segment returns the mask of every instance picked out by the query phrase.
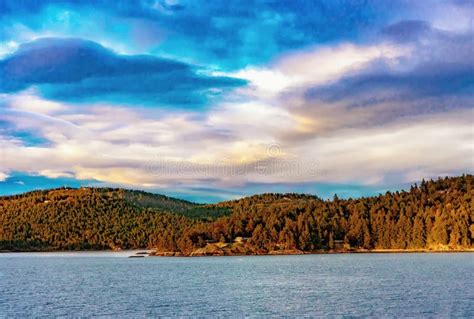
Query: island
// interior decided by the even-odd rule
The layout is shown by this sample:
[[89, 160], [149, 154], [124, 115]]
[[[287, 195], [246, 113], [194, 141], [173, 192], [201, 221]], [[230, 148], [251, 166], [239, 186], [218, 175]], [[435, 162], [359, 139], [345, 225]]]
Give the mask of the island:
[[23, 251], [108, 250], [141, 249], [151, 250], [153, 256], [207, 256], [365, 252], [474, 251], [474, 175], [464, 175], [420, 182], [403, 191], [389, 192], [371, 197], [341, 199], [337, 196], [329, 200], [306, 194], [261, 194], [215, 204], [200, 204], [142, 191], [111, 188], [61, 188], [0, 197], [0, 252]]

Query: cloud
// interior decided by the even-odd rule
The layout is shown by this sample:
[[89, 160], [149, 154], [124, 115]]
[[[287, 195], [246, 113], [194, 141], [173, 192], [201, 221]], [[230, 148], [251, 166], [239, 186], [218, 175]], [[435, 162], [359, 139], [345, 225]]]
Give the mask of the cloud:
[[470, 7], [461, 1], [436, 2], [431, 10], [426, 10], [426, 5], [403, 1], [363, 1], [251, 2], [246, 4], [209, 2], [205, 4], [183, 1], [100, 2], [95, 5], [63, 1], [59, 3], [36, 2], [28, 9], [28, 2], [2, 2], [6, 10], [0, 10], [2, 49], [0, 95], [0, 171], [7, 176], [22, 172], [48, 185], [47, 181], [93, 180], [101, 184], [166, 191], [196, 198], [214, 193], [216, 199], [231, 198], [253, 191], [310, 190], [326, 194], [337, 189], [358, 195], [388, 189], [424, 178], [472, 172], [474, 106], [472, 72], [472, 29], [465, 26]]
[[415, 40], [422, 36], [430, 31], [430, 26], [426, 21], [418, 20], [404, 20], [388, 26], [383, 29], [382, 33], [395, 40], [398, 42], [406, 42]]
[[213, 109], [204, 116], [187, 112], [164, 115], [150, 110], [146, 112], [118, 107], [96, 106], [88, 108], [66, 105], [48, 116], [16, 110], [14, 105], [9, 105], [3, 114], [6, 120], [21, 128], [33, 131], [48, 139], [49, 144], [42, 146], [28, 146], [20, 140], [5, 136], [1, 138], [3, 156], [2, 165], [4, 172], [19, 171], [54, 178], [72, 178], [153, 189], [183, 189], [209, 187], [227, 189], [242, 186], [249, 182], [267, 184], [288, 183], [336, 182], [340, 183], [355, 182], [368, 185], [403, 183], [440, 174], [458, 174], [472, 170], [471, 154], [474, 150], [471, 111], [463, 110], [413, 117], [392, 122], [380, 127], [354, 127], [350, 129], [338, 129], [295, 142], [281, 137], [299, 130], [300, 121], [287, 111], [261, 104], [261, 115], [255, 115], [250, 122], [248, 113], [260, 106], [249, 104], [234, 104]]
[[93, 3], [81, 1], [23, 1], [5, 0], [0, 5], [0, 21], [4, 27], [0, 32], [0, 40], [24, 42], [47, 36], [62, 37], [77, 37], [90, 39], [108, 46], [119, 52], [128, 53], [146, 52], [151, 54], [171, 56], [198, 64], [213, 65], [225, 71], [240, 69], [250, 65], [265, 63], [277, 54], [307, 47], [316, 43], [330, 44], [339, 41], [364, 41], [364, 35], [380, 28], [393, 16], [403, 15], [413, 7], [404, 0], [395, 0], [388, 3], [372, 0], [340, 1], [299, 1], [287, 2], [252, 0], [245, 3], [212, 1], [204, 3], [199, 3], [192, 1], [180, 1], [173, 3], [151, 0], [117, 2], [108, 0]]
[[[396, 119], [398, 113], [406, 116], [411, 114], [407, 112], [406, 104], [411, 105], [411, 113], [444, 111], [447, 107], [454, 108], [474, 108], [474, 81], [472, 76], [474, 68], [474, 62], [470, 53], [472, 46], [470, 42], [473, 32], [465, 33], [447, 32], [432, 28], [427, 23], [419, 21], [401, 21], [384, 29], [383, 35], [401, 45], [411, 48], [405, 54], [392, 61], [383, 60], [373, 61], [362, 69], [344, 74], [336, 83], [326, 83], [308, 88], [305, 94], [306, 99], [315, 103], [344, 103], [347, 108], [359, 107], [369, 108], [378, 106], [382, 111], [389, 103], [392, 118]], [[431, 105], [427, 106], [427, 99]]]
[[[384, 28], [376, 43], [368, 45], [357, 45], [345, 43], [328, 46], [321, 46], [280, 56], [264, 66], [245, 69], [236, 73], [240, 77], [249, 80], [249, 86], [236, 90], [242, 94], [260, 102], [287, 111], [288, 116], [298, 123], [298, 129], [281, 131], [276, 137], [282, 142], [303, 143], [313, 138], [331, 134], [347, 128], [372, 128], [420, 115], [455, 112], [474, 108], [474, 84], [472, 77], [474, 66], [471, 55], [470, 40], [473, 33], [447, 31], [433, 28], [426, 22], [415, 20], [397, 22]], [[411, 33], [402, 39], [409, 29]]]
[[268, 67], [254, 68], [248, 68], [228, 75], [234, 76], [248, 80], [254, 95], [267, 98], [277, 95], [281, 95], [288, 91], [293, 91], [298, 90], [302, 87], [308, 87], [316, 85], [329, 85], [346, 75], [366, 68], [369, 64], [382, 59], [387, 60], [393, 60], [407, 54], [408, 48], [395, 46], [388, 43], [383, 43], [375, 45], [363, 46], [359, 46], [348, 43], [343, 43], [335, 46], [319, 47], [299, 52], [296, 52], [279, 58]]
[[[309, 99], [316, 99], [327, 102], [339, 101], [344, 99], [350, 101], [351, 105], [367, 106], [389, 100], [401, 102], [412, 100], [416, 98], [428, 97], [457, 96], [458, 98], [464, 95], [471, 96], [474, 92], [474, 80], [472, 76], [472, 72], [474, 64], [468, 64], [466, 60], [466, 64], [460, 63], [433, 63], [421, 65], [407, 72], [394, 72], [390, 70], [381, 70], [371, 73], [367, 72], [352, 76], [348, 76], [335, 85], [329, 85], [308, 90], [305, 96]], [[460, 105], [460, 107], [471, 107], [474, 105], [470, 104]]]
[[[401, 19], [414, 20], [423, 20], [443, 30], [466, 30], [471, 27], [472, 5], [458, 1], [435, 1], [427, 11], [424, 2], [399, 0], [387, 1], [366, 0], [344, 1], [296, 1], [286, 2], [253, 0], [245, 3], [212, 1], [203, 4], [185, 0], [174, 3], [151, 0], [117, 2], [108, 0], [93, 3], [81, 1], [25, 1], [5, 0], [0, 5], [0, 23], [4, 26], [0, 32], [0, 47], [12, 41], [19, 43], [31, 41], [40, 37], [74, 37], [90, 39], [122, 53], [130, 54], [145, 53], [176, 58], [193, 64], [211, 65], [223, 71], [235, 71], [249, 66], [265, 64], [276, 56], [316, 45], [330, 45], [342, 42], [361, 44], [370, 44], [378, 31], [386, 25]], [[11, 51], [14, 47], [5, 49]]]
[[[344, 183], [355, 182], [366, 185], [398, 184], [441, 174], [456, 174], [472, 171], [472, 105], [471, 84], [465, 53], [457, 52], [446, 58], [441, 58], [445, 52], [463, 47], [464, 34], [442, 32], [417, 22], [423, 32], [415, 32], [408, 41], [399, 41], [394, 34], [406, 28], [402, 22], [388, 27], [378, 43], [359, 45], [348, 43], [315, 47], [281, 56], [266, 65], [229, 73], [217, 72], [201, 76], [213, 79], [240, 77], [250, 81], [248, 86], [236, 88], [226, 96], [226, 101], [217, 103], [203, 112], [181, 109], [163, 113], [157, 109], [131, 108], [101, 101], [81, 105], [49, 101], [37, 96], [47, 91], [32, 89], [4, 96], [3, 119], [18, 131], [34, 132], [38, 136], [47, 140], [48, 144], [29, 144], [10, 130], [3, 132], [4, 160], [7, 171], [22, 171], [54, 178], [71, 177], [145, 188], [185, 189], [242, 187], [250, 182], [262, 184], [332, 182]], [[80, 83], [85, 89], [89, 78], [101, 79], [117, 72], [114, 68], [132, 63], [130, 57], [111, 54], [111, 62], [91, 75], [86, 67], [74, 76], [81, 77]], [[156, 58], [138, 59], [138, 67], [132, 70], [124, 67], [125, 74], [141, 76], [140, 63], [154, 63]], [[189, 65], [164, 63], [164, 72], [190, 69]], [[60, 81], [65, 93], [70, 80], [59, 73], [55, 80]], [[100, 96], [98, 87], [91, 87], [90, 96]], [[269, 149], [278, 149], [276, 156]]]
[[367, 184], [379, 184], [388, 183], [385, 179], [396, 172], [398, 182], [407, 182], [419, 180], [425, 176], [428, 177], [459, 174], [472, 171], [472, 156], [474, 149], [474, 132], [470, 123], [474, 115], [470, 109], [457, 112], [441, 113], [434, 115], [426, 115], [402, 119], [379, 127], [345, 129], [326, 137], [316, 138], [300, 146], [308, 150], [308, 146], [312, 145], [307, 152], [306, 156], [314, 156], [320, 166], [323, 176], [328, 174], [333, 181], [345, 181], [350, 174], [351, 179]]
[[22, 45], [14, 54], [0, 61], [0, 76], [5, 80], [0, 83], [0, 91], [6, 93], [16, 92], [34, 86], [47, 98], [70, 101], [102, 101], [106, 100], [119, 101], [127, 100], [131, 103], [174, 106], [178, 105], [191, 106], [201, 105], [224, 89], [245, 85], [245, 81], [228, 77], [213, 77], [204, 75], [195, 68], [187, 64], [171, 60], [149, 56], [132, 56], [118, 55], [94, 42], [77, 39], [68, 39], [46, 38]]
[[0, 172], [0, 182], [2, 182], [6, 180], [9, 176], [9, 175], [3, 172]]
[[30, 89], [22, 92], [18, 94], [12, 95], [4, 94], [2, 97], [3, 103], [15, 106], [15, 109], [35, 113], [46, 115], [61, 111], [65, 111], [67, 109], [60, 103], [48, 100], [40, 99], [38, 96], [39, 93], [38, 90]]

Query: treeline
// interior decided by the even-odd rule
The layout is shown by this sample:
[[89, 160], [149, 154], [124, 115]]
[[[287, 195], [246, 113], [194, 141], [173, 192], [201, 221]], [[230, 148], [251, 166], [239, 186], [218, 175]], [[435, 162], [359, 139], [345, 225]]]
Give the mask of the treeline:
[[409, 191], [391, 192], [379, 196], [356, 199], [341, 200], [336, 196], [330, 202], [315, 197], [296, 194], [264, 194], [218, 204], [217, 206], [231, 208], [234, 213], [230, 216], [221, 218], [210, 224], [198, 224], [185, 231], [182, 250], [187, 252], [203, 246], [210, 241], [231, 242], [237, 237], [248, 238], [248, 244], [252, 250], [263, 253], [275, 250], [290, 249], [306, 251], [340, 249], [341, 245], [347, 249], [459, 249], [473, 247], [474, 238], [474, 179], [472, 175], [465, 175], [460, 177], [439, 179], [435, 181], [423, 182], [418, 186], [413, 186]]
[[297, 194], [263, 194], [217, 204], [204, 206], [159, 195], [119, 189], [95, 189], [91, 188], [38, 191], [25, 194], [0, 198], [0, 250], [89, 249], [139, 248], [148, 247], [164, 251], [178, 251], [186, 254], [214, 242], [232, 243], [238, 237], [244, 238], [243, 244], [253, 253], [264, 253], [277, 250], [295, 250], [310, 251], [344, 249], [451, 249], [472, 248], [474, 243], [474, 178], [471, 174], [459, 177], [438, 179], [413, 186], [409, 191], [391, 192], [375, 197], [342, 200], [335, 196], [333, 200], [323, 200], [313, 196]]

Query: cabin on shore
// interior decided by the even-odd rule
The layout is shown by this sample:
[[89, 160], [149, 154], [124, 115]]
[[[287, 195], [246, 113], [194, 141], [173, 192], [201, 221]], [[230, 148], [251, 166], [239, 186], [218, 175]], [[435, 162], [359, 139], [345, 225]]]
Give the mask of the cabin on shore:
[[243, 237], [239, 236], [234, 239], [234, 243], [245, 243], [250, 239], [247, 237]]
[[345, 245], [344, 244], [344, 240], [335, 240], [333, 241], [334, 243], [334, 250], [343, 250]]

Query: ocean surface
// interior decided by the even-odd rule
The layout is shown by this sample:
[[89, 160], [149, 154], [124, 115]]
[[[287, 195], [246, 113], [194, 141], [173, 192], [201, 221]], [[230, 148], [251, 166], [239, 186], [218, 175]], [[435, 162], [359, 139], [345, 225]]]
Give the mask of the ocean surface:
[[77, 317], [99, 316], [110, 317], [190, 316], [211, 317], [312, 316], [439, 317], [474, 317], [474, 253], [424, 254], [346, 254], [287, 256], [209, 257], [192, 258], [166, 257], [127, 258], [132, 252], [97, 252], [93, 253], [12, 253], [0, 254], [0, 317], [72, 316]]

